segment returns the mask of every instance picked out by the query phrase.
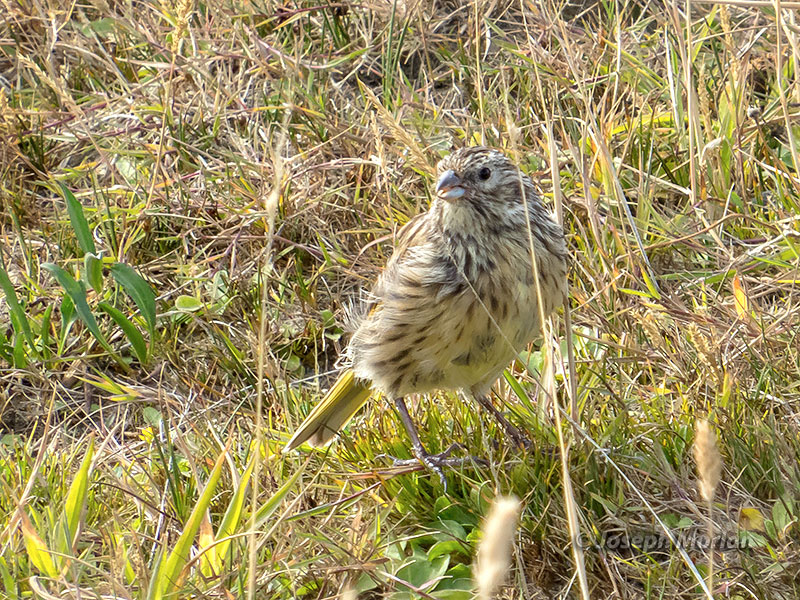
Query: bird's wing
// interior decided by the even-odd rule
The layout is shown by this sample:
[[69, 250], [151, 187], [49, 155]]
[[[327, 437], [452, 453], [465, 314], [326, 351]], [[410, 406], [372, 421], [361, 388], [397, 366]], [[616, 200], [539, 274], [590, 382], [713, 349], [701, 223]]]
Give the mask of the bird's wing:
[[377, 280], [370, 293], [365, 312], [367, 317], [379, 309], [389, 290], [398, 290], [398, 285], [402, 285], [410, 279], [419, 279], [416, 267], [421, 259], [419, 249], [426, 244], [430, 244], [429, 228], [431, 213], [424, 213], [414, 217], [398, 232], [393, 253], [387, 262], [385, 268]]
[[426, 233], [431, 215], [427, 212], [418, 215], [409, 220], [400, 230], [397, 235], [394, 252], [387, 263], [387, 268], [392, 265], [403, 260], [409, 249], [415, 246], [421, 245], [427, 241]]

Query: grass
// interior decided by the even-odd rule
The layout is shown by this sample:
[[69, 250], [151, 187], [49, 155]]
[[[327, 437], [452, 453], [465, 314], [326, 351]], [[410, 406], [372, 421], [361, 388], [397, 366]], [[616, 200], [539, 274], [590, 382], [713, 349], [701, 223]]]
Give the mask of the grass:
[[[706, 580], [717, 598], [798, 598], [800, 343], [797, 101], [798, 40], [794, 14], [771, 4], [603, 2], [595, 4], [398, 2], [357, 4], [149, 2], [6, 3], [0, 25], [0, 413], [0, 597], [101, 597], [413, 598], [472, 599], [474, 559], [483, 521], [495, 496], [515, 495], [523, 501], [504, 598], [579, 597], [562, 470], [573, 483], [590, 597], [701, 598]], [[555, 404], [542, 389], [557, 390], [558, 405], [568, 406], [563, 316], [555, 318], [559, 343], [532, 347], [495, 387], [513, 421], [528, 431], [537, 449], [526, 454], [510, 446], [495, 423], [452, 393], [412, 400], [411, 407], [428, 449], [439, 452], [455, 440], [490, 464], [448, 473], [447, 494], [428, 471], [393, 469], [387, 455], [409, 457], [408, 439], [388, 403], [373, 400], [328, 450], [281, 456], [282, 444], [333, 380], [337, 356], [347, 343], [348, 315], [389, 256], [397, 229], [429, 205], [435, 162], [452, 148], [479, 142], [504, 149], [540, 183], [544, 196], [563, 216], [572, 258], [570, 292], [580, 423], [560, 425], [571, 452], [561, 464]], [[692, 449], [696, 422], [707, 417], [716, 433], [723, 473], [710, 506], [699, 495]], [[709, 528], [743, 547], [709, 556], [694, 540]], [[647, 545], [665, 533], [688, 542], [683, 548]]]

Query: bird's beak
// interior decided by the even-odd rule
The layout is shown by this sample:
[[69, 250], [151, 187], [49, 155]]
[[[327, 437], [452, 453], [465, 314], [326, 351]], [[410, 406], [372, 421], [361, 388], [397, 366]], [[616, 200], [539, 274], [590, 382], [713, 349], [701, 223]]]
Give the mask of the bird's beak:
[[458, 175], [452, 170], [446, 170], [439, 178], [436, 187], [436, 192], [437, 196], [445, 200], [450, 201], [456, 200], [464, 195], [465, 190], [462, 186], [462, 182]]

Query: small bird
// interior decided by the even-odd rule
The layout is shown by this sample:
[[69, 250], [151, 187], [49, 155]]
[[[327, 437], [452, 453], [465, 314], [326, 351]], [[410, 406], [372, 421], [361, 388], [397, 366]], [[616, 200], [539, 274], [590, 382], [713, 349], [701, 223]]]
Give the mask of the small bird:
[[440, 454], [430, 455], [421, 443], [403, 397], [438, 390], [463, 390], [494, 416], [516, 443], [529, 445], [528, 439], [495, 408], [487, 394], [495, 380], [526, 344], [541, 333], [541, 319], [563, 303], [567, 292], [567, 251], [563, 231], [540, 200], [530, 179], [499, 151], [483, 147], [465, 147], [438, 162], [438, 180], [430, 210], [411, 219], [398, 233], [395, 250], [369, 296], [364, 315], [349, 344], [346, 357], [349, 363], [322, 401], [315, 407], [285, 446], [286, 453], [306, 442], [317, 448], [329, 442], [376, 390], [394, 402], [412, 444], [415, 457], [445, 482], [441, 466], [456, 464], [449, 456], [456, 444]]

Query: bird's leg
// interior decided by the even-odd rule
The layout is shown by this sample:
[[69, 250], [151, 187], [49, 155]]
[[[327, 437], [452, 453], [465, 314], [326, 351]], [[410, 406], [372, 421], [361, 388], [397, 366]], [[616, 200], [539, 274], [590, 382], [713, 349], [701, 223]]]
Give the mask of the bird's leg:
[[[415, 461], [407, 461], [395, 459], [395, 466], [404, 466], [416, 461], [421, 463], [429, 469], [437, 474], [446, 491], [447, 483], [441, 466], [459, 466], [468, 461], [476, 460], [469, 457], [458, 459], [454, 459], [448, 458], [453, 451], [461, 446], [456, 443], [450, 445], [444, 452], [434, 455], [429, 454], [421, 443], [417, 430], [411, 418], [404, 400], [401, 396], [393, 400], [406, 430], [411, 440], [413, 452], [416, 457]], [[476, 462], [481, 462], [479, 458]]]
[[530, 439], [509, 421], [492, 403], [489, 395], [474, 395], [474, 397], [482, 407], [489, 411], [504, 429], [507, 435], [518, 445], [526, 449], [530, 449], [533, 445]]

